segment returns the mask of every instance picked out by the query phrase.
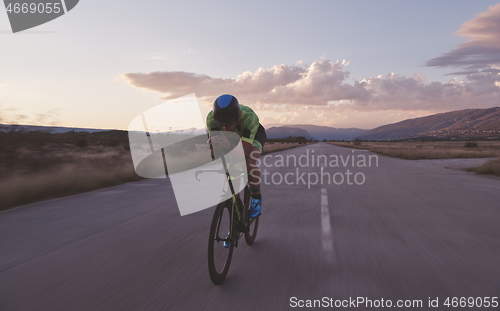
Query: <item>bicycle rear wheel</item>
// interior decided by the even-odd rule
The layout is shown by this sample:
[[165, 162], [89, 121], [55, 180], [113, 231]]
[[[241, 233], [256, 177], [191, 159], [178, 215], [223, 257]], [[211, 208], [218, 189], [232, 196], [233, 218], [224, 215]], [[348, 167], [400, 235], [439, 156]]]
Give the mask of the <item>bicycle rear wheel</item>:
[[231, 200], [229, 200], [218, 204], [214, 213], [210, 230], [208, 248], [208, 265], [210, 278], [215, 285], [220, 285], [224, 280], [228, 272], [232, 256], [234, 245], [233, 241], [229, 241], [229, 248], [223, 247], [223, 242], [229, 239], [228, 233], [230, 230], [231, 206]]
[[251, 246], [254, 242], [257, 234], [258, 226], [260, 216], [254, 217], [256, 218], [249, 218], [250, 200], [251, 196], [249, 191], [248, 188], [245, 188], [244, 201], [244, 214], [246, 218], [246, 222], [248, 225], [248, 229], [245, 233], [245, 240], [247, 244], [247, 245]]

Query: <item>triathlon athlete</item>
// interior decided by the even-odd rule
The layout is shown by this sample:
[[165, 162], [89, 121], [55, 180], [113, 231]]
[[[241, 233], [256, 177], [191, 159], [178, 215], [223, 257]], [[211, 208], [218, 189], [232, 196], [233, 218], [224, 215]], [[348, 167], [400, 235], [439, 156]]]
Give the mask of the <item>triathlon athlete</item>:
[[[241, 138], [247, 166], [247, 171], [250, 173], [249, 178], [249, 183], [252, 197], [249, 217], [255, 218], [261, 214], [262, 201], [262, 197], [260, 189], [260, 170], [256, 163], [262, 152], [264, 144], [266, 140], [266, 133], [264, 128], [259, 122], [259, 118], [251, 108], [239, 104], [238, 100], [232, 95], [226, 94], [218, 97], [214, 102], [212, 111], [208, 114], [206, 123], [209, 131], [229, 131], [237, 133]], [[213, 136], [209, 140], [209, 144], [216, 141], [223, 147], [224, 143], [230, 144], [225, 138]]]

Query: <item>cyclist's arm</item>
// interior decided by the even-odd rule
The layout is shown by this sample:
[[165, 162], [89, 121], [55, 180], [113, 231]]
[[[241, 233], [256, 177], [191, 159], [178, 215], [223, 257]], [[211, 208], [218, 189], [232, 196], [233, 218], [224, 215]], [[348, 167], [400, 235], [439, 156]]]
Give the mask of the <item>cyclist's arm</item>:
[[[220, 148], [227, 149], [231, 149], [231, 144], [231, 142], [223, 135], [221, 130], [219, 126], [213, 117], [213, 113], [211, 111], [207, 116], [207, 122], [206, 120], [208, 139], [207, 143], [211, 146], [210, 147], [212, 159], [215, 159], [213, 146], [214, 144]], [[235, 145], [232, 146], [233, 148]], [[237, 142], [232, 142], [235, 143]]]
[[254, 142], [255, 136], [259, 128], [259, 119], [257, 115], [253, 114], [254, 115], [249, 116], [243, 120], [242, 125], [243, 129], [244, 127], [243, 133], [241, 139], [242, 141], [247, 143], [251, 146]]
[[248, 112], [244, 114], [242, 122], [242, 127], [244, 128], [241, 139], [245, 155], [249, 155], [257, 132], [259, 128], [259, 119], [257, 115], [250, 108]]

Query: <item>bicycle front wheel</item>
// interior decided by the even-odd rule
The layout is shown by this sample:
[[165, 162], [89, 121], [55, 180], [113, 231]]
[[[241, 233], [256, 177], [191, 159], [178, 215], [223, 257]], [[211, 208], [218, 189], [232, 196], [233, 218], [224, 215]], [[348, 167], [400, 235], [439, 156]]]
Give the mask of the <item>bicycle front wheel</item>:
[[[208, 248], [208, 266], [210, 278], [215, 285], [220, 285], [224, 280], [228, 272], [232, 256], [234, 244], [230, 239], [229, 234], [230, 230], [231, 206], [231, 200], [229, 200], [218, 204], [214, 213], [210, 230]], [[224, 243], [225, 241], [229, 243], [229, 247], [224, 247]]]

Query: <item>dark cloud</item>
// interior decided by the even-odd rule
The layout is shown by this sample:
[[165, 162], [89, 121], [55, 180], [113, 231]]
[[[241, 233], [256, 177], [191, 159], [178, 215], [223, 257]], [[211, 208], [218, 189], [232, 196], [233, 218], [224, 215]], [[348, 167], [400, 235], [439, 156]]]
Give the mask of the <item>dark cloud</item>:
[[455, 33], [455, 35], [465, 37], [469, 40], [451, 51], [439, 57], [437, 57], [426, 62], [426, 66], [449, 67], [461, 67], [466, 69], [465, 74], [469, 74], [470, 71], [493, 67], [500, 64], [500, 3], [491, 7], [487, 10], [479, 14], [474, 18], [462, 24], [460, 30]]
[[488, 69], [478, 70], [468, 71], [464, 71], [454, 72], [446, 74], [447, 75], [470, 75], [478, 73], [483, 73], [481, 72], [488, 73], [500, 73], [500, 69], [490, 68]]

